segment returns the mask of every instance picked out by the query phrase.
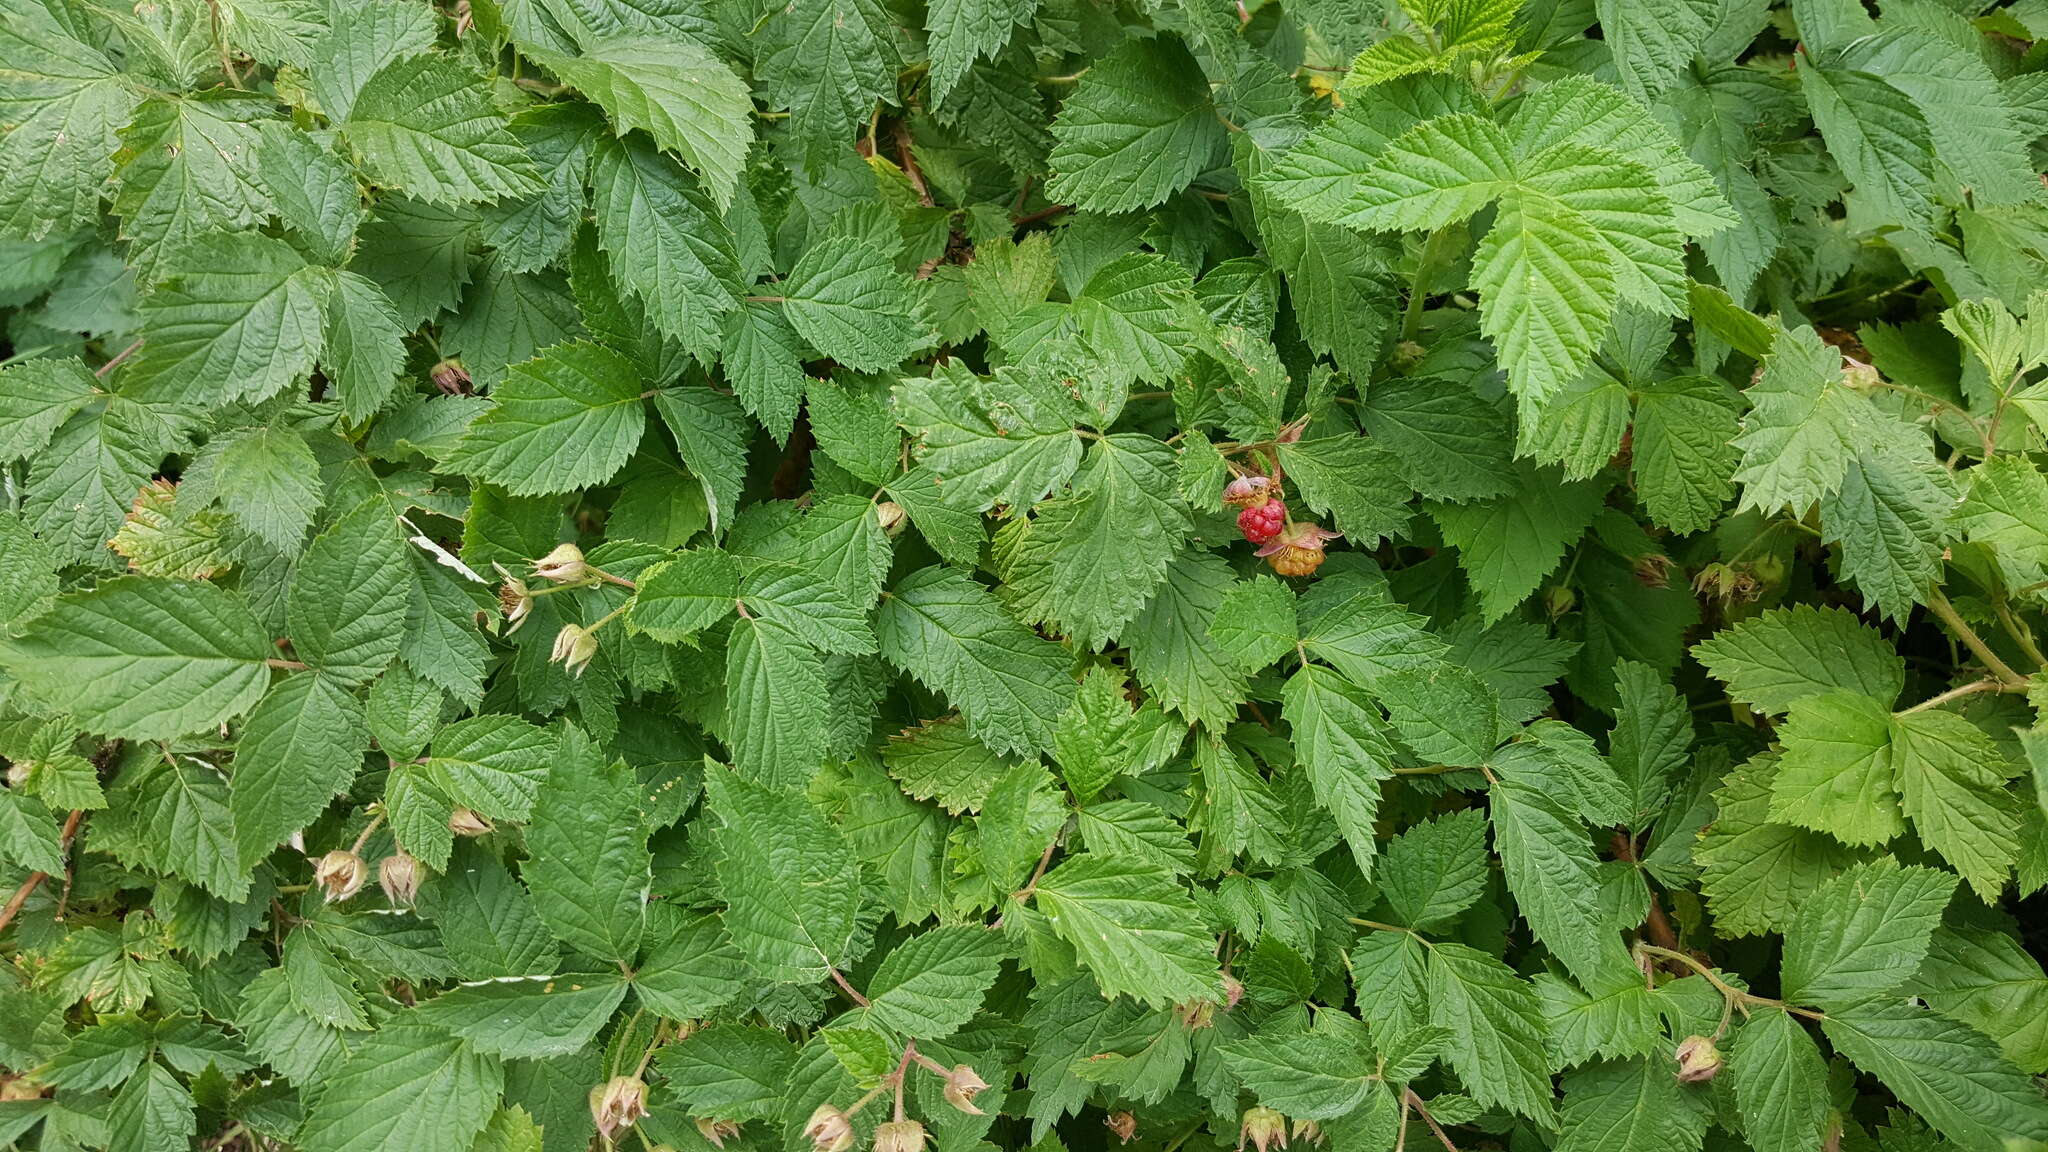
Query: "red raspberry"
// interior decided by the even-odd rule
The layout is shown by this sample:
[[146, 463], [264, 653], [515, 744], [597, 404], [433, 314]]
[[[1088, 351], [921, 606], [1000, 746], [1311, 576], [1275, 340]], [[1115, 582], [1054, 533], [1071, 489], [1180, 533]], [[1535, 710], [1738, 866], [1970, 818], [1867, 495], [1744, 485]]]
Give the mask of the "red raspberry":
[[1255, 544], [1265, 544], [1281, 532], [1286, 520], [1286, 510], [1283, 502], [1276, 499], [1269, 499], [1260, 504], [1244, 508], [1236, 520], [1244, 539]]

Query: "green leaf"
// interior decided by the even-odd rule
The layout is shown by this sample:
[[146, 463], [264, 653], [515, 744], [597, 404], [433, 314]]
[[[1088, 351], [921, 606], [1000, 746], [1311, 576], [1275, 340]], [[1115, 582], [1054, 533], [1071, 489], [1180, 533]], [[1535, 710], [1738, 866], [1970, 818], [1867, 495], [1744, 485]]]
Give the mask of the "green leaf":
[[403, 331], [392, 303], [375, 283], [356, 273], [344, 271], [336, 275], [334, 289], [328, 301], [321, 363], [337, 391], [345, 415], [354, 422], [362, 423], [384, 408], [396, 389], [404, 364]]
[[1635, 486], [1653, 520], [1679, 534], [1698, 532], [1712, 524], [1735, 489], [1730, 478], [1739, 456], [1732, 443], [1739, 434], [1740, 398], [1723, 383], [1694, 376], [1659, 383], [1642, 391], [1638, 397], [1632, 440]]
[[529, 857], [521, 869], [540, 917], [563, 943], [594, 958], [630, 965], [636, 957], [645, 927], [650, 862], [637, 782], [624, 764], [592, 746], [584, 736], [569, 728], [560, 739], [553, 766], [539, 788], [526, 837]]
[[195, 1130], [196, 1106], [190, 1094], [167, 1069], [152, 1060], [114, 1097], [109, 1110], [108, 1124], [110, 1136], [107, 1147], [125, 1152], [153, 1152], [188, 1147]]
[[1513, 780], [1504, 780], [1490, 789], [1490, 813], [1505, 880], [1535, 935], [1584, 986], [1596, 986], [1604, 974], [1628, 971], [1630, 960], [1601, 904], [1601, 883], [1587, 830], [1578, 817], [1546, 794]]
[[1797, 1003], [1815, 1004], [1831, 1010], [1896, 988], [1911, 977], [1927, 953], [1931, 937], [1958, 882], [1952, 875], [1933, 869], [1884, 861], [1855, 867], [1819, 887], [1786, 931], [1783, 977], [1786, 998]]
[[925, 23], [932, 63], [931, 78], [933, 102], [943, 105], [976, 58], [995, 54], [1008, 42], [1015, 27], [1027, 23], [1038, 7], [1037, 0], [940, 0], [928, 7]]
[[1269, 1026], [1222, 1049], [1223, 1062], [1260, 1104], [1304, 1120], [1327, 1120], [1353, 1113], [1373, 1093], [1387, 1090], [1379, 1084], [1373, 1054], [1339, 1035], [1337, 1029], [1322, 1027], [1299, 1033]]
[[466, 1041], [425, 1025], [394, 1024], [375, 1031], [351, 1051], [325, 1079], [298, 1135], [299, 1143], [310, 1152], [364, 1152], [396, 1145], [428, 1152], [464, 1152], [496, 1108], [505, 1076], [497, 1059], [476, 1052]]
[[1488, 876], [1486, 841], [1487, 821], [1477, 809], [1448, 813], [1414, 825], [1388, 842], [1375, 878], [1397, 924], [1424, 932], [1451, 923], [1482, 896]]
[[855, 371], [882, 372], [937, 342], [928, 313], [926, 285], [895, 270], [890, 252], [852, 235], [833, 233], [816, 243], [801, 256], [782, 285], [787, 319], [804, 339], [842, 365]]
[[733, 400], [709, 388], [687, 387], [661, 389], [653, 396], [657, 412], [676, 442], [678, 453], [701, 486], [713, 536], [720, 536], [736, 512], [745, 470], [745, 456], [740, 452], [749, 431], [744, 415]]
[[459, 986], [420, 1004], [413, 1014], [417, 1020], [442, 1028], [463, 1039], [478, 1053], [508, 1058], [539, 1059], [572, 1053], [586, 1046], [617, 1009], [629, 985], [617, 972], [501, 979]]
[[535, 165], [494, 105], [486, 81], [449, 58], [428, 54], [392, 61], [366, 80], [340, 128], [359, 155], [365, 173], [374, 181], [427, 203], [444, 204], [530, 196], [543, 190]]
[[1440, 942], [1427, 951], [1429, 1022], [1451, 1033], [1443, 1057], [1477, 1101], [1545, 1121], [1552, 1112], [1552, 1094], [1542, 1042], [1542, 1015], [1536, 989], [1495, 958], [1454, 942]]
[[1068, 670], [1070, 659], [1061, 647], [1041, 638], [1006, 613], [988, 591], [955, 570], [931, 566], [902, 577], [886, 597], [876, 620], [882, 657], [945, 696], [961, 712], [973, 734], [997, 752], [1027, 753], [1043, 750], [1076, 689]]
[[1609, 758], [1625, 788], [1630, 804], [1626, 822], [1633, 827], [1642, 827], [1664, 810], [1688, 762], [1694, 727], [1686, 701], [1669, 686], [1657, 670], [1635, 661], [1621, 661], [1615, 666], [1619, 702], [1615, 726], [1609, 737]]
[[1927, 121], [1904, 93], [1870, 73], [1811, 66], [1799, 71], [1800, 87], [1827, 148], [1854, 189], [1852, 194], [1867, 204], [1875, 219], [1901, 226], [1928, 228], [1933, 213], [1929, 190], [1937, 184]]
[[235, 832], [245, 866], [253, 866], [278, 844], [313, 821], [353, 781], [370, 744], [361, 704], [344, 686], [322, 671], [287, 677], [273, 686], [249, 715], [236, 750], [231, 798]]
[[1398, 458], [1373, 438], [1361, 436], [1342, 436], [1282, 444], [1278, 450], [1280, 461], [1303, 506], [1329, 517], [1356, 547], [1371, 548], [1382, 538], [1399, 535], [1409, 519], [1407, 503], [1413, 493]]
[[[651, 1009], [672, 1019], [698, 1019], [708, 1016], [743, 992], [749, 974], [740, 953], [724, 932], [716, 915], [698, 915], [676, 918], [675, 927], [646, 949], [644, 961], [634, 980], [635, 994]], [[665, 918], [657, 916], [654, 925], [659, 926]]]
[[283, 552], [295, 553], [323, 500], [318, 461], [302, 437], [292, 431], [273, 425], [232, 440], [216, 459], [210, 485], [218, 500], [245, 528]]
[[1318, 665], [1304, 664], [1287, 682], [1283, 690], [1284, 712], [1317, 803], [1333, 817], [1362, 874], [1371, 876], [1377, 847], [1375, 824], [1381, 802], [1381, 784], [1393, 778], [1394, 751], [1370, 696], [1338, 673]]
[[1620, 0], [1600, 0], [1596, 7], [1600, 24], [1624, 87], [1640, 100], [1650, 100], [1669, 87], [1693, 60], [1722, 16], [1720, 6], [1710, 0], [1653, 0], [1631, 3]]
[[1820, 340], [1811, 328], [1778, 329], [1761, 375], [1746, 393], [1753, 406], [1742, 434], [1733, 443], [1742, 450], [1742, 463], [1733, 476], [1744, 487], [1740, 507], [1772, 512], [1784, 507], [1801, 512], [1824, 495], [1839, 491], [1854, 449], [1858, 419], [1863, 411], [1861, 399], [1842, 385], [1841, 355]]
[[1774, 821], [1769, 816], [1778, 768], [1775, 758], [1763, 757], [1734, 769], [1714, 796], [1717, 817], [1703, 832], [1693, 856], [1702, 869], [1700, 885], [1722, 935], [1733, 937], [1783, 930], [1794, 921], [1796, 911], [1830, 876], [1856, 862], [1857, 856], [1832, 837]]
[[524, 821], [529, 817], [557, 752], [558, 740], [554, 734], [510, 715], [486, 714], [463, 718], [442, 728], [434, 737], [429, 757], [424, 763], [442, 777], [452, 798], [492, 819]]
[[645, 425], [640, 376], [631, 361], [599, 345], [577, 342], [552, 346], [533, 359], [513, 366], [493, 394], [494, 405], [475, 419], [446, 461], [448, 466], [497, 483], [516, 495], [564, 492], [606, 481], [623, 465], [639, 441]]
[[1872, 1001], [1830, 1012], [1820, 1025], [1834, 1047], [1860, 1068], [1874, 1075], [1957, 1146], [1982, 1152], [1997, 1152], [2009, 1138], [2048, 1139], [2048, 1109], [2025, 1075], [2005, 1061], [1989, 1038], [1909, 1003]]
[[1597, 483], [1561, 481], [1553, 471], [1522, 466], [1516, 493], [1487, 503], [1429, 505], [1429, 510], [1449, 542], [1458, 548], [1458, 560], [1479, 595], [1487, 622], [1500, 618], [1527, 597], [1558, 566], [1566, 551], [1592, 522], [1602, 505], [1603, 491]]
[[959, 1030], [979, 1012], [985, 994], [995, 982], [1007, 949], [998, 933], [986, 929], [961, 925], [934, 928], [892, 948], [868, 984], [867, 1018], [914, 1040], [941, 1040]]
[[1200, 928], [1200, 916], [1184, 888], [1163, 868], [1126, 858], [1085, 854], [1067, 859], [1038, 881], [1035, 904], [1045, 915], [1053, 932], [1072, 946], [1106, 996], [1122, 994], [1158, 1007], [1186, 1001], [1215, 999], [1219, 993], [1213, 938]]
[[735, 768], [745, 778], [775, 790], [802, 789], [823, 762], [828, 734], [825, 722], [828, 705], [827, 687], [818, 654], [789, 629], [771, 619], [741, 620], [733, 629], [727, 646], [726, 729]]
[[145, 275], [152, 273], [162, 253], [206, 232], [252, 231], [272, 207], [266, 189], [252, 177], [260, 135], [256, 124], [273, 113], [269, 102], [237, 96], [170, 101], [155, 99], [145, 102], [121, 134], [123, 144], [113, 211], [123, 219], [122, 234], [131, 242], [130, 263]]
[[1680, 1083], [1661, 1059], [1641, 1058], [1600, 1064], [1576, 1071], [1564, 1077], [1564, 1103], [1560, 1119], [1563, 1134], [1557, 1146], [1560, 1152], [1621, 1152], [1633, 1149], [1672, 1149], [1693, 1152], [1701, 1147], [1709, 1117], [1709, 1107], [1699, 1092]]
[[733, 238], [720, 221], [715, 205], [690, 175], [639, 137], [600, 143], [594, 162], [591, 185], [597, 240], [609, 258], [613, 277], [645, 306], [647, 323], [688, 350], [706, 356], [719, 347], [724, 316], [736, 307], [735, 287], [740, 278]]
[[1250, 672], [1267, 666], [1295, 647], [1299, 638], [1293, 592], [1271, 576], [1263, 575], [1231, 584], [1209, 625], [1210, 636], [1230, 654], [1238, 666]]
[[1507, 495], [1519, 488], [1505, 416], [1470, 390], [1444, 378], [1398, 377], [1370, 385], [1359, 407], [1360, 420], [1369, 435], [1392, 449], [1401, 466], [1404, 479], [1427, 498], [1452, 501], [1483, 500]]
[[1880, 634], [1843, 609], [1800, 606], [1770, 610], [1718, 632], [1693, 648], [1694, 657], [1713, 675], [1727, 683], [1728, 696], [1767, 713], [1783, 713], [1800, 700], [1837, 691], [1865, 695], [1887, 704], [1896, 700], [1905, 685], [1904, 660]]
[[2048, 1003], [2048, 980], [2039, 963], [2011, 936], [2001, 931], [1975, 927], [1942, 927], [1935, 932], [1928, 957], [1917, 976], [1915, 986], [1929, 1006], [1945, 1016], [1967, 1024], [1997, 1041], [2008, 1059], [2032, 1075], [2048, 1067], [2048, 1018], [2041, 1009]]
[[126, 577], [104, 582], [92, 590], [62, 595], [6, 646], [7, 667], [27, 690], [69, 713], [83, 728], [110, 736], [141, 740], [162, 740], [213, 727], [254, 707], [270, 681], [264, 663], [272, 649], [266, 635], [239, 597], [205, 583]]
[[1098, 649], [1119, 635], [1166, 576], [1167, 565], [1192, 526], [1185, 511], [1164, 494], [1171, 492], [1171, 450], [1147, 435], [1121, 434], [1096, 440], [1074, 477], [1072, 496], [1041, 504], [1032, 517], [1013, 519], [996, 537], [993, 554], [1013, 596], [1011, 604], [1027, 621], [1051, 625], [1084, 649]]
[[815, 981], [852, 962], [860, 894], [860, 871], [840, 832], [800, 793], [774, 791], [733, 774], [711, 769], [705, 779], [710, 808], [722, 824], [716, 836], [719, 881], [727, 904], [722, 918], [727, 933], [753, 967], [772, 980]]
[[679, 1106], [695, 1113], [735, 1120], [776, 1119], [797, 1053], [787, 1038], [770, 1028], [716, 1025], [696, 1032], [659, 1052], [660, 1068], [668, 1078], [667, 1087]]
[[1986, 733], [1961, 715], [1938, 709], [1900, 714], [1893, 722], [1892, 763], [1904, 810], [1923, 843], [1940, 854], [1986, 901], [1996, 901], [2019, 851], [2018, 820], [2005, 783], [2013, 773], [2007, 757]]
[[11, 789], [0, 794], [0, 856], [29, 871], [61, 874], [66, 870], [56, 819], [41, 800], [20, 794]]
[[663, 643], [690, 643], [696, 634], [732, 614], [740, 589], [739, 566], [729, 553], [709, 548], [688, 550], [646, 569], [640, 576], [627, 622], [635, 629]]
[[251, 232], [201, 234], [165, 253], [157, 265], [157, 278], [138, 308], [145, 330], [151, 334], [129, 373], [136, 396], [154, 401], [211, 405], [266, 399], [306, 379], [322, 350], [326, 302], [334, 284], [331, 271], [307, 264], [287, 243]]
[[372, 498], [338, 519], [308, 546], [294, 576], [286, 617], [295, 650], [324, 674], [348, 686], [367, 682], [388, 667], [399, 653], [405, 621], [405, 604], [399, 593], [406, 583], [406, 549], [387, 502]]
[[33, 457], [43, 450], [60, 428], [92, 400], [97, 389], [96, 376], [76, 358], [60, 359], [34, 358], [0, 368], [0, 457], [11, 461]]
[[672, 151], [703, 176], [721, 213], [731, 206], [752, 140], [752, 104], [745, 84], [727, 64], [696, 38], [663, 28], [663, 35], [610, 37], [584, 45], [576, 56], [524, 46], [522, 52], [602, 107], [621, 132], [644, 130], [660, 148]]
[[1813, 1147], [1822, 1138], [1829, 1111], [1826, 1067], [1817, 1046], [1796, 1018], [1784, 1011], [1770, 1011], [1755, 1015], [1737, 1031], [1728, 1062], [1735, 1096], [1749, 1143], [1760, 1152], [1795, 1152]]
[[998, 503], [1022, 506], [1034, 503], [1071, 476], [1082, 459], [1082, 443], [1073, 430], [1075, 411], [1052, 382], [1034, 374], [1001, 370], [987, 381], [958, 368], [942, 367], [929, 377], [905, 380], [894, 395], [900, 421], [918, 440], [918, 456], [939, 480], [943, 499], [950, 505], [976, 512]]
[[1868, 696], [1833, 693], [1796, 700], [1778, 734], [1784, 746], [1783, 764], [1774, 783], [1769, 817], [1828, 833], [1850, 845], [1878, 845], [1905, 830], [1893, 782], [1890, 711]]
[[10, 131], [0, 142], [0, 235], [35, 241], [89, 227], [97, 215], [100, 196], [117, 146], [116, 129], [128, 121], [140, 98], [104, 54], [84, 41], [95, 34], [41, 6], [10, 7], [8, 27], [0, 36], [0, 58], [8, 61], [6, 94], [12, 108]]
[[1168, 199], [1210, 166], [1224, 143], [1224, 127], [1217, 118], [1195, 61], [1177, 39], [1131, 39], [1093, 65], [1063, 104], [1051, 127], [1055, 143], [1047, 164], [1053, 173], [1045, 191], [1049, 197], [1095, 212], [1116, 213], [1151, 207]]

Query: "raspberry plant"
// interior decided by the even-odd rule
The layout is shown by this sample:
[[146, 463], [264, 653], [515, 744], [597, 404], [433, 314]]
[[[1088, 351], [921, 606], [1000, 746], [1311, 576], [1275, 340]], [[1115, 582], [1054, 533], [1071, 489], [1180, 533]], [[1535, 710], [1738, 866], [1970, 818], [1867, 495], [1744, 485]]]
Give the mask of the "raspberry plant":
[[377, 1152], [1203, 1150], [1674, 1152], [2018, 1152], [2048, 1143], [2048, 726], [2048, 294], [2048, 6], [2027, 0], [1451, 0], [0, 0], [0, 754], [0, 1142], [29, 1150]]

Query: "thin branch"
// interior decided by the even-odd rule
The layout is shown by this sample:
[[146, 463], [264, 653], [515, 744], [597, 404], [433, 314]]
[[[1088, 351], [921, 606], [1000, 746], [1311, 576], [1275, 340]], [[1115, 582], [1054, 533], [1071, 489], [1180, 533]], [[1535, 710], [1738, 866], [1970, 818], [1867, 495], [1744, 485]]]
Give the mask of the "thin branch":
[[907, 121], [899, 118], [894, 123], [894, 134], [899, 158], [903, 171], [917, 193], [921, 204], [925, 207], [934, 207], [934, 201], [912, 153], [912, 141]]
[[[4, 931], [19, 912], [35, 889], [49, 877], [47, 872], [37, 871], [32, 873], [17, 889], [0, 911], [0, 931]], [[83, 809], [70, 812], [60, 834], [60, 854], [67, 858], [70, 846], [84, 815]]]
[[305, 670], [310, 666], [300, 661], [278, 658], [268, 658], [263, 662], [270, 668], [290, 671]]
[[2025, 679], [2003, 661], [1962, 618], [1948, 599], [1938, 588], [1929, 588], [1927, 604], [1930, 610], [1999, 680], [2014, 684], [2023, 683]]
[[1758, 996], [1728, 984], [1710, 967], [1684, 952], [1639, 942], [1636, 947], [1638, 954], [1656, 957], [1680, 963], [1702, 978], [1747, 1015], [1748, 1006], [1774, 1007], [1793, 1014], [1816, 1020], [1823, 1019], [1825, 1014], [1791, 1005], [1781, 1000]]
[[2025, 690], [2025, 684], [2010, 684], [1988, 677], [1943, 692], [1926, 700], [1900, 711], [1899, 716], [1935, 708], [1957, 699], [1984, 692], [2019, 692]]
[[1424, 1102], [1412, 1089], [1404, 1086], [1403, 1091], [1403, 1103], [1419, 1114], [1432, 1132], [1449, 1152], [1458, 1152], [1457, 1147], [1428, 1110]]
[[103, 378], [115, 367], [132, 355], [141, 348], [144, 342], [142, 338], [138, 338], [95, 370], [95, 378]]
[[1030, 899], [1035, 893], [1036, 886], [1043, 877], [1058, 846], [1059, 839], [1056, 833], [1040, 857], [1034, 870], [1025, 886], [1012, 896], [1020, 904]]
[[852, 986], [836, 967], [828, 967], [828, 971], [832, 979], [845, 994], [858, 1006], [865, 1007], [869, 1005], [870, 1000]]
[[1056, 204], [1012, 219], [1014, 227], [1020, 229], [1052, 218], [1071, 210], [1073, 206], [1064, 204]]

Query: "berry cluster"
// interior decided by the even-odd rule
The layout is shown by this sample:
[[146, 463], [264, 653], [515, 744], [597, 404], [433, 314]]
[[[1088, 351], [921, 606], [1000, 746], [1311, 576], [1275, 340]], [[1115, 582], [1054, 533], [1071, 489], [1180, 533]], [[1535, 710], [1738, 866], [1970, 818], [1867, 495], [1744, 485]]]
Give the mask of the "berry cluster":
[[1237, 520], [1237, 525], [1245, 540], [1254, 544], [1264, 544], [1280, 534], [1286, 520], [1286, 507], [1280, 499], [1266, 498], [1262, 503], [1247, 506], [1240, 511]]

